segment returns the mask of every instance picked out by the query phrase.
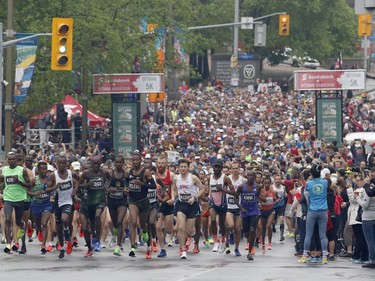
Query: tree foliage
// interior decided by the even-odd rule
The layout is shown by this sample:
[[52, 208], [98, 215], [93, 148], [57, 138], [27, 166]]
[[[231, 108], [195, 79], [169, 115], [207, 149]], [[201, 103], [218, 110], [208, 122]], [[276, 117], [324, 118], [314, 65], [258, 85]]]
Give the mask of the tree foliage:
[[[82, 70], [86, 69], [90, 75], [89, 82], [93, 73], [130, 73], [135, 55], [140, 57], [143, 69], [151, 70], [156, 57], [154, 35], [146, 35], [141, 31], [140, 24], [142, 20], [157, 24], [165, 29], [167, 66], [172, 67], [182, 67], [174, 64], [173, 37], [178, 36], [186, 53], [212, 49], [231, 49], [233, 42], [233, 28], [225, 27], [188, 31], [186, 27], [234, 22], [234, 0], [228, 0], [95, 0], [48, 0], [20, 1], [14, 0], [15, 22], [15, 30], [19, 32], [51, 32], [51, 17], [74, 17], [74, 72], [59, 72], [50, 70], [50, 37], [41, 37], [37, 56], [36, 69], [28, 98], [19, 108], [25, 115], [43, 111], [54, 103], [62, 99], [65, 94], [74, 94], [80, 99], [75, 89], [80, 88]], [[321, 0], [240, 0], [240, 16], [250, 16], [257, 17], [277, 12], [287, 12], [291, 18], [290, 36], [281, 38], [278, 34], [278, 17], [273, 17], [263, 21], [267, 24], [267, 47], [253, 48], [253, 31], [240, 29], [240, 40], [246, 43], [243, 51], [260, 53], [265, 57], [273, 51], [288, 47], [307, 53], [311, 56], [321, 60], [331, 57], [341, 50], [346, 56], [353, 52], [356, 39], [356, 19], [353, 9], [349, 7], [346, 0], [325, 1]], [[89, 109], [107, 116], [111, 109], [109, 96], [89, 97]], [[0, 21], [6, 26], [7, 0], [0, 0]]]

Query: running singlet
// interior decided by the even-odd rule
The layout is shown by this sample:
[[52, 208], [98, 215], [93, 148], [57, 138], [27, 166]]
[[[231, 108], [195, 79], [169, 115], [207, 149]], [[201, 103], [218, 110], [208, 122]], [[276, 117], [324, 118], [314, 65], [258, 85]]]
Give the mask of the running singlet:
[[255, 184], [253, 185], [253, 189], [249, 191], [247, 189], [247, 183], [244, 183], [241, 188], [242, 188], [240, 199], [240, 204], [242, 208], [246, 209], [246, 213], [242, 212], [240, 213], [241, 217], [255, 216], [259, 216], [258, 199], [258, 194], [257, 189]]
[[101, 170], [100, 169], [99, 175], [94, 175], [92, 169], [90, 169], [87, 176], [93, 184], [88, 188], [87, 189], [87, 205], [90, 206], [95, 205], [102, 204], [106, 202], [106, 197], [104, 179], [105, 176], [103, 171]]
[[226, 195], [224, 192], [220, 191], [218, 191], [218, 187], [221, 187], [219, 188], [224, 189], [224, 174], [221, 174], [220, 178], [216, 180], [216, 178], [215, 180], [212, 174], [210, 177], [210, 200], [211, 204], [218, 206], [226, 206], [227, 204], [226, 199]]
[[[149, 189], [147, 195], [149, 199], [150, 204], [155, 203], [157, 201], [157, 197], [156, 194], [157, 190], [155, 189]], [[154, 181], [156, 182], [156, 178], [153, 174]]]
[[268, 190], [262, 189], [261, 193], [265, 194], [266, 199], [265, 203], [264, 201], [261, 201], [261, 209], [262, 211], [266, 211], [270, 210], [274, 208], [274, 194], [275, 194], [273, 189]]
[[279, 200], [280, 198], [279, 202], [275, 202], [274, 204], [274, 208], [279, 208], [284, 206], [285, 204], [285, 200], [284, 196], [285, 192], [285, 187], [282, 185], [281, 184], [278, 188], [276, 185], [273, 185], [273, 190], [277, 193]]
[[140, 201], [146, 198], [147, 196], [148, 190], [147, 188], [143, 188], [140, 186], [135, 184], [134, 181], [134, 180], [138, 179], [143, 182], [144, 180], [145, 168], [142, 168], [141, 172], [137, 175], [133, 175], [134, 171], [133, 169], [130, 170], [129, 175], [129, 199], [131, 200]]
[[170, 172], [171, 171], [167, 170], [166, 176], [165, 178], [161, 178], [159, 174], [158, 174], [165, 186], [165, 192], [168, 194], [169, 198], [172, 198], [172, 190], [171, 186], [172, 184]]
[[31, 203], [33, 206], [38, 205], [46, 205], [50, 204], [50, 195], [49, 193], [45, 193], [46, 187], [47, 189], [47, 184], [41, 182], [39, 176], [36, 176], [35, 179], [35, 184], [32, 190], [31, 191], [35, 193], [39, 191], [43, 191], [43, 193], [39, 195], [35, 196], [32, 197]]
[[[237, 191], [238, 187], [242, 185], [244, 182], [245, 181], [243, 177], [241, 176], [236, 180], [234, 180], [232, 175], [229, 175], [230, 180], [231, 179], [233, 186], [236, 192]], [[226, 208], [231, 209], [238, 209], [238, 207], [235, 202], [234, 197], [233, 195], [227, 194], [227, 199], [228, 207]]]
[[125, 180], [125, 172], [123, 171], [122, 175], [120, 178], [116, 178], [113, 169], [110, 183], [110, 187], [114, 187], [117, 189], [114, 191], [109, 192], [108, 197], [109, 200], [114, 201], [112, 200], [117, 200], [121, 201], [125, 199], [126, 199], [125, 192], [124, 194]]
[[54, 170], [56, 184], [61, 183], [61, 187], [58, 189], [56, 191], [58, 203], [58, 207], [60, 207], [64, 205], [72, 205], [73, 203], [72, 197], [73, 187], [73, 180], [72, 173], [70, 170], [66, 170], [68, 175], [66, 179], [61, 179], [59, 175], [57, 169], [55, 172]]
[[194, 184], [192, 179], [192, 175], [189, 173], [186, 179], [183, 179], [181, 175], [177, 175], [176, 182], [177, 189], [178, 193], [178, 200], [182, 202], [188, 202], [189, 199], [194, 196], [198, 193], [198, 187]]
[[4, 181], [5, 187], [3, 191], [3, 201], [18, 202], [25, 201], [27, 198], [27, 194], [26, 189], [19, 184], [14, 183], [17, 177], [19, 181], [25, 181], [23, 177], [23, 173], [24, 169], [23, 167], [17, 166], [16, 167], [12, 169], [8, 166], [7, 166], [3, 168], [2, 173], [4, 177]]

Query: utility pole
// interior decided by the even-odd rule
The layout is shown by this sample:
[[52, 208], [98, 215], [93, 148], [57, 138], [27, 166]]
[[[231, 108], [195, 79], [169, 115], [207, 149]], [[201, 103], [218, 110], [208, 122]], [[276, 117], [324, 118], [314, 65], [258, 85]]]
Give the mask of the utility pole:
[[[11, 46], [7, 48], [7, 53], [6, 76], [6, 80], [8, 83], [6, 90], [4, 110], [5, 110], [5, 131], [4, 148], [5, 152], [9, 152], [11, 150], [12, 142], [12, 119], [13, 105], [12, 103], [14, 87], [14, 79], [13, 60], [14, 56], [13, 52], [14, 48], [15, 47]], [[14, 36], [13, 24], [14, 20], [13, 4], [13, 0], [8, 0], [7, 20], [7, 24], [6, 37], [11, 40]]]
[[[233, 51], [233, 55], [237, 57], [238, 57], [238, 25], [234, 25], [234, 38]], [[235, 0], [235, 14], [234, 21], [235, 23], [239, 22], [239, 0]]]
[[3, 145], [3, 136], [2, 131], [3, 125], [2, 127], [3, 121], [3, 117], [2, 119], [3, 113], [2, 107], [3, 105], [3, 89], [4, 85], [3, 68], [3, 26], [1, 22], [0, 24], [0, 152]]

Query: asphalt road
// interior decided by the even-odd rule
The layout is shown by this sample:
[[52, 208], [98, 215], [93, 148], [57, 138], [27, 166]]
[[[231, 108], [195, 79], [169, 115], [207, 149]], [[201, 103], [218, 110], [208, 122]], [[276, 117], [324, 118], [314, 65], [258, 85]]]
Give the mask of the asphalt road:
[[298, 258], [293, 255], [293, 249], [294, 240], [287, 237], [284, 242], [274, 241], [272, 250], [262, 255], [260, 249], [256, 250], [254, 261], [246, 260], [245, 241], [241, 242], [240, 249], [242, 257], [234, 257], [232, 245], [232, 254], [224, 254], [215, 253], [201, 245], [201, 254], [194, 254], [189, 251], [187, 260], [179, 259], [177, 246], [167, 249], [168, 254], [167, 258], [157, 258], [155, 252], [151, 260], [145, 260], [145, 252], [146, 248], [142, 246], [137, 249], [137, 257], [133, 258], [128, 257], [129, 245], [127, 240], [124, 245], [125, 250], [123, 256], [119, 257], [113, 255], [113, 248], [104, 248], [101, 253], [96, 253], [90, 258], [84, 258], [85, 249], [83, 241], [80, 239], [80, 247], [74, 250], [72, 254], [60, 260], [57, 251], [41, 255], [39, 243], [35, 240], [27, 245], [27, 254], [23, 255], [16, 253], [9, 255], [4, 253], [1, 248], [0, 257], [0, 280], [24, 280], [37, 281], [49, 279], [55, 281], [116, 280], [172, 280], [176, 281], [195, 280], [207, 281], [212, 280], [298, 280], [375, 280], [375, 270], [369, 269], [364, 269], [359, 265], [350, 263], [348, 259], [340, 258], [325, 265], [315, 264], [304, 264], [298, 263]]

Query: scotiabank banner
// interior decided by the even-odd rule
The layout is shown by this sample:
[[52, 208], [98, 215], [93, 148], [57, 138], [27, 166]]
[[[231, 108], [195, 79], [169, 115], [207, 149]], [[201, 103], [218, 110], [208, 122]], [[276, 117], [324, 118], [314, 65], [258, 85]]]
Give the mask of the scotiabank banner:
[[321, 70], [299, 71], [294, 71], [294, 89], [297, 90], [359, 90], [365, 89], [365, 81], [366, 75], [365, 70], [357, 70]]

